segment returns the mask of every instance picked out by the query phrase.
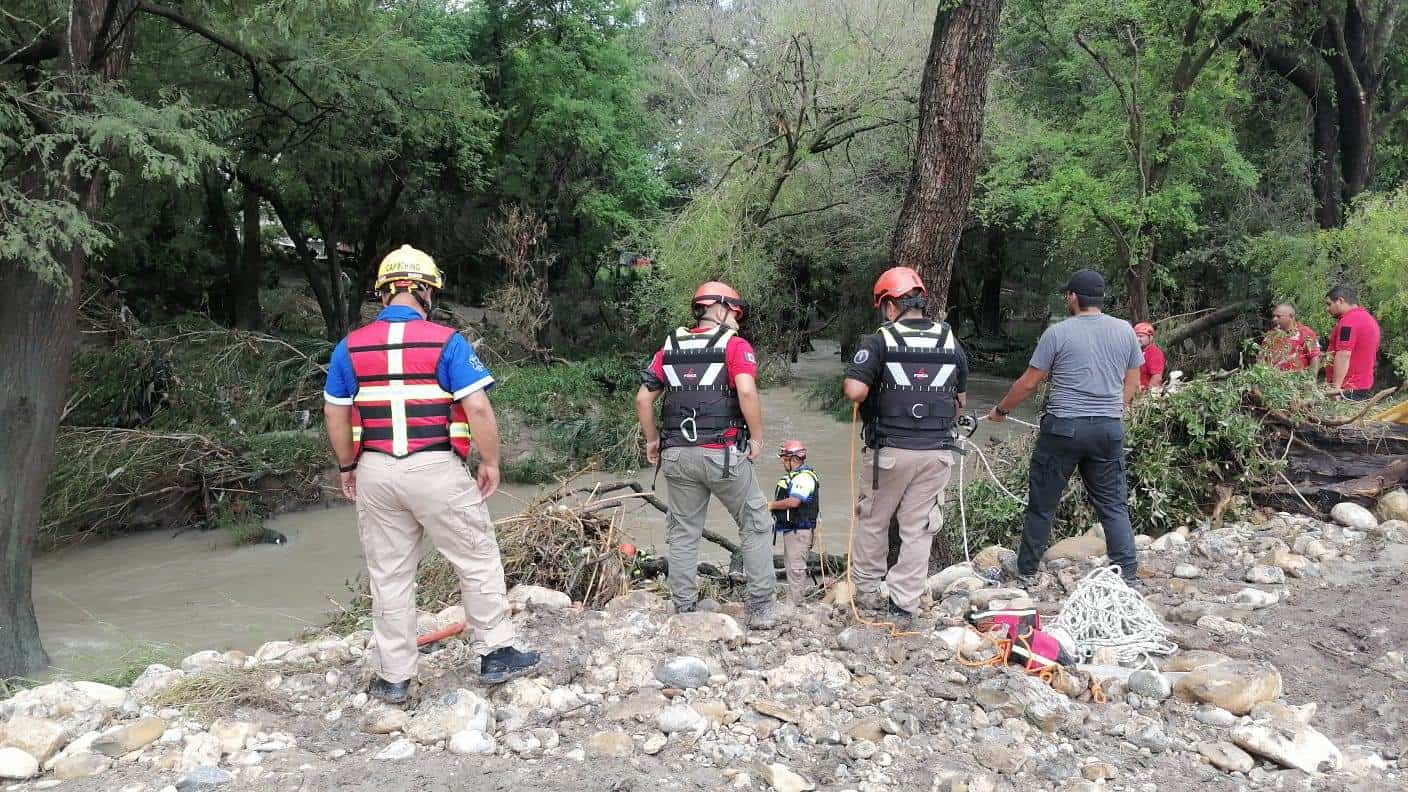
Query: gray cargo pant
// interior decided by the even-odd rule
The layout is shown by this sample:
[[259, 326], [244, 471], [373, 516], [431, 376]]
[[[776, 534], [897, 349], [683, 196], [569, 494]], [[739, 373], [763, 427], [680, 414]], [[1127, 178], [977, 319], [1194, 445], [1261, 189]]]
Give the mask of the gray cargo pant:
[[[910, 613], [917, 613], [928, 572], [930, 552], [934, 537], [943, 525], [944, 491], [956, 463], [954, 452], [946, 450], [917, 450], [883, 448], [879, 450], [878, 488], [874, 487], [875, 451], [866, 448], [862, 457], [861, 493], [857, 505], [857, 526], [850, 551], [852, 574], [857, 591], [863, 593], [875, 592], [883, 578], [891, 600], [899, 607]], [[898, 522], [901, 544], [895, 565], [886, 570], [889, 543], [889, 528], [892, 517]]]
[[666, 525], [668, 580], [672, 600], [677, 608], [691, 608], [698, 599], [697, 571], [699, 559], [699, 543], [703, 534], [710, 495], [717, 497], [732, 516], [738, 527], [746, 579], [746, 600], [751, 609], [774, 602], [776, 585], [771, 548], [772, 521], [767, 508], [767, 502], [757, 482], [753, 463], [736, 448], [729, 452], [729, 476], [724, 476], [724, 450], [695, 447], [672, 447], [662, 451], [661, 471], [667, 481], [669, 508]]

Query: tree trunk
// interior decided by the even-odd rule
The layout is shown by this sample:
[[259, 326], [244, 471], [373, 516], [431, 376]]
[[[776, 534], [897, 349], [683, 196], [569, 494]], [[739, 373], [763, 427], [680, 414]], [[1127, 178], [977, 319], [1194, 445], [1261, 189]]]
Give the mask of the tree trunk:
[[[1148, 292], [1153, 270], [1152, 250], [1141, 255], [1132, 248], [1126, 248], [1130, 257], [1126, 259], [1126, 286], [1127, 312], [1132, 322], [1151, 322], [1151, 315], [1148, 300]], [[1133, 255], [1138, 255], [1138, 260], [1133, 260]]]
[[[921, 84], [917, 144], [908, 187], [891, 242], [891, 266], [909, 266], [918, 272], [937, 302], [948, 294], [953, 260], [967, 216], [968, 205], [977, 170], [988, 79], [1003, 0], [964, 0], [954, 9], [942, 4], [937, 14]], [[945, 306], [931, 305], [931, 311]]]
[[995, 226], [987, 228], [986, 239], [986, 264], [981, 283], [978, 315], [976, 320], [979, 336], [996, 337], [1002, 335], [1001, 316], [1001, 290], [1003, 279], [1003, 255], [1005, 244], [1005, 234], [1001, 228]]
[[212, 313], [227, 324], [234, 325], [238, 314], [237, 292], [240, 274], [239, 245], [225, 197], [226, 183], [215, 168], [209, 168], [202, 175], [201, 184], [205, 197], [207, 219], [209, 230], [220, 253], [223, 264], [224, 282], [218, 293], [210, 295]]
[[1169, 350], [1181, 343], [1218, 327], [1244, 314], [1254, 305], [1253, 301], [1244, 300], [1219, 307], [1193, 321], [1183, 325], [1165, 335], [1161, 340], [1164, 347]]
[[237, 280], [233, 285], [234, 301], [234, 326], [245, 330], [259, 330], [262, 325], [262, 310], [259, 300], [259, 293], [263, 278], [263, 265], [259, 211], [260, 203], [258, 195], [246, 187], [242, 192], [243, 228], [242, 261]]
[[[0, 357], [0, 375], [6, 385], [0, 395], [0, 509], [0, 678], [33, 674], [47, 665], [32, 602], [32, 553], [47, 479], [53, 463], [56, 433], [65, 400], [76, 341], [75, 293], [84, 279], [86, 259], [81, 250], [53, 250], [54, 257], [65, 264], [68, 288], [40, 280], [25, 263], [0, 259], [0, 337], [5, 340], [6, 354]], [[135, 24], [110, 25], [109, 15], [128, 17], [132, 3], [106, 0], [71, 0], [56, 62], [56, 81], [69, 84], [74, 100], [82, 103], [87, 79], [117, 79], [128, 69]], [[99, 209], [104, 189], [100, 179], [74, 172], [68, 176], [78, 211], [91, 216]], [[49, 174], [39, 173], [31, 163], [17, 178], [18, 190], [29, 196], [62, 200], [47, 187]], [[106, 45], [100, 53], [93, 52], [101, 31], [108, 31]]]
[[1314, 159], [1311, 166], [1311, 183], [1316, 202], [1315, 217], [1318, 226], [1322, 229], [1331, 229], [1339, 227], [1343, 221], [1342, 199], [1342, 188], [1337, 161], [1339, 153], [1339, 129], [1333, 99], [1322, 91], [1310, 99], [1314, 115], [1311, 137], [1312, 155]]

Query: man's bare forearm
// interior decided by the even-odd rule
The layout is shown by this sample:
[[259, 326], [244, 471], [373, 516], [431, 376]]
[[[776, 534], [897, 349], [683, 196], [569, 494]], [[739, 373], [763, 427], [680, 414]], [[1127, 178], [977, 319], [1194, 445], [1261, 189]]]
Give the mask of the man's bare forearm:
[[1334, 353], [1333, 372], [1331, 386], [1336, 389], [1342, 389], [1344, 381], [1347, 376], [1350, 365], [1351, 356], [1349, 351], [1338, 351]]
[[482, 464], [494, 468], [499, 467], [500, 449], [500, 440], [495, 413], [486, 395], [481, 390], [460, 400], [466, 414], [474, 444], [478, 451]]
[[661, 392], [653, 392], [643, 386], [638, 390], [635, 400], [637, 416], [642, 432], [643, 439], [648, 443], [655, 442], [660, 438], [654, 415], [654, 404]]
[[331, 447], [336, 461], [339, 467], [345, 467], [355, 461], [355, 446], [352, 434], [352, 407], [325, 403], [324, 408], [325, 425]]

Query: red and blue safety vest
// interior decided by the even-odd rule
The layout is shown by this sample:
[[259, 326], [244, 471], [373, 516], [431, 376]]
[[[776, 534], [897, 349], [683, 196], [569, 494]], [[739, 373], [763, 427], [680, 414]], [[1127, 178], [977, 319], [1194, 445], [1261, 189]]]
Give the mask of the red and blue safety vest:
[[353, 438], [358, 456], [364, 449], [402, 458], [421, 451], [452, 450], [462, 457], [468, 457], [470, 445], [469, 425], [462, 407], [440, 384], [436, 370], [443, 351], [456, 332], [451, 328], [427, 321], [378, 321], [350, 332], [346, 346], [357, 381], [353, 415]]

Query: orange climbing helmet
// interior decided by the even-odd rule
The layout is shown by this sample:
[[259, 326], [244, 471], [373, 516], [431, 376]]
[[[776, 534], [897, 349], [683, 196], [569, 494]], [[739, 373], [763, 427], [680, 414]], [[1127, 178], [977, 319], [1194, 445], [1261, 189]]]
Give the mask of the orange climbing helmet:
[[927, 296], [927, 290], [920, 276], [912, 269], [908, 267], [895, 267], [884, 271], [876, 282], [873, 289], [874, 299], [874, 307], [879, 308], [883, 299], [890, 299], [899, 300], [918, 290], [920, 296]]
[[1136, 335], [1147, 335], [1151, 337], [1155, 335], [1155, 329], [1152, 324], [1145, 322], [1141, 322], [1134, 325], [1133, 329]]
[[778, 457], [787, 457], [789, 456], [804, 460], [807, 455], [807, 450], [805, 446], [801, 441], [793, 439], [783, 443], [779, 451]]
[[727, 284], [715, 281], [702, 283], [697, 289], [690, 304], [695, 307], [707, 307], [717, 303], [722, 303], [741, 320], [747, 307], [737, 291]]

